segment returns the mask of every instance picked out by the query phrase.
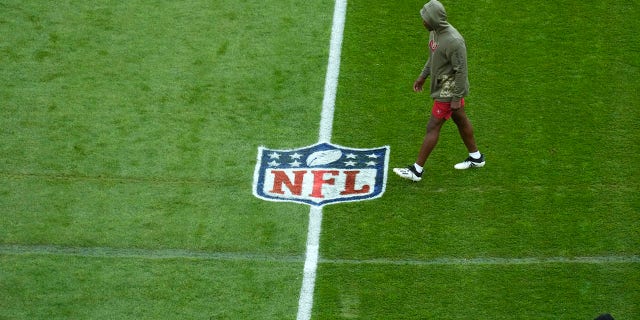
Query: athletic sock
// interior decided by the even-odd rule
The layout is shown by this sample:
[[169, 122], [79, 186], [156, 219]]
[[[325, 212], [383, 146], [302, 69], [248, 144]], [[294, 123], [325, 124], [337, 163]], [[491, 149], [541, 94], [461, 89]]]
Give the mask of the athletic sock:
[[469, 156], [473, 158], [473, 159], [477, 159], [481, 158], [481, 153], [479, 151], [475, 151], [477, 152], [469, 153]]
[[415, 164], [414, 162], [414, 166], [415, 170], [419, 173], [422, 173], [423, 171], [423, 167], [418, 165], [419, 164]]

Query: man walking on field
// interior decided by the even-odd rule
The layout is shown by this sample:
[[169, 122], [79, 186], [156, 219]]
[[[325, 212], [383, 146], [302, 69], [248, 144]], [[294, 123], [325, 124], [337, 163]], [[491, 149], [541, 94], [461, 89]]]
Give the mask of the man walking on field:
[[463, 37], [453, 26], [448, 23], [446, 13], [442, 4], [436, 0], [431, 0], [422, 8], [420, 12], [425, 28], [430, 31], [429, 42], [430, 55], [420, 75], [413, 85], [413, 90], [417, 92], [422, 91], [426, 78], [430, 76], [430, 86], [431, 96], [434, 100], [431, 115], [427, 124], [427, 131], [415, 163], [407, 168], [393, 168], [394, 172], [401, 177], [414, 181], [420, 181], [423, 173], [423, 168], [430, 154], [437, 144], [441, 129], [446, 120], [452, 118], [469, 153], [468, 157], [462, 162], [455, 165], [455, 169], [465, 169], [485, 166], [484, 155], [480, 153], [476, 145], [472, 125], [464, 110], [464, 97], [468, 94], [469, 86], [467, 71], [467, 60], [466, 47]]

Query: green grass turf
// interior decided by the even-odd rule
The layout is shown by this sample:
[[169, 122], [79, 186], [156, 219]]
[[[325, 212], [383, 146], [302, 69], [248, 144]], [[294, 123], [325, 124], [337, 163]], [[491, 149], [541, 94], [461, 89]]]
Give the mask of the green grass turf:
[[[385, 197], [375, 202], [326, 207], [321, 252], [325, 259], [354, 259], [427, 260], [442, 258], [620, 256], [638, 256], [640, 245], [639, 201], [640, 153], [636, 141], [640, 138], [638, 86], [639, 46], [633, 37], [639, 30], [632, 17], [639, 17], [637, 7], [630, 1], [604, 6], [566, 0], [552, 3], [476, 1], [445, 2], [451, 21], [467, 39], [471, 87], [467, 110], [475, 128], [478, 145], [487, 158], [487, 167], [471, 172], [457, 172], [451, 167], [467, 155], [453, 123], [445, 125], [439, 144], [428, 161], [423, 181], [415, 185], [391, 175]], [[320, 264], [317, 300], [319, 319], [417, 319], [432, 318], [463, 319], [588, 319], [606, 310], [621, 318], [639, 318], [637, 289], [630, 283], [640, 275], [638, 264], [620, 266], [548, 264], [529, 266], [404, 267], [336, 265]], [[397, 3], [350, 1], [343, 51], [343, 59], [334, 128], [334, 140], [341, 145], [392, 145], [391, 167], [405, 166], [415, 161], [431, 104], [427, 93], [416, 94], [410, 89], [427, 56], [426, 35], [417, 12], [422, 3]]]
[[[250, 195], [257, 147], [296, 148], [317, 142], [333, 1], [293, 2], [195, 1], [171, 2], [162, 1], [90, 2], [0, 1], [0, 204], [0, 319], [54, 318], [294, 319], [300, 287], [308, 210], [303, 205], [265, 202]], [[467, 39], [472, 90], [467, 107], [481, 151], [488, 155], [485, 169], [457, 173], [451, 166], [466, 155], [453, 124], [447, 124], [421, 183], [414, 184], [390, 175], [385, 196], [373, 201], [325, 207], [314, 312], [317, 319], [481, 319], [589, 319], [601, 312], [611, 312], [618, 319], [638, 319], [639, 263], [552, 263], [508, 265], [415, 265], [339, 263], [361, 259], [430, 261], [436, 259], [613, 256], [640, 256], [640, 175], [638, 69], [640, 63], [636, 1], [593, 4], [567, 0], [550, 3], [479, 1], [445, 1], [451, 21]], [[424, 131], [430, 103], [427, 93], [415, 94], [410, 88], [426, 58], [426, 35], [417, 13], [423, 2], [349, 1], [332, 142], [349, 147], [391, 146], [391, 167], [413, 163]], [[176, 249], [195, 257], [158, 257], [153, 253]]]
[[[2, 127], [1, 164], [4, 223], [1, 233], [4, 242], [15, 243], [157, 247], [183, 247], [187, 240], [193, 248], [297, 252], [303, 249], [306, 225], [303, 207], [267, 204], [251, 197], [251, 180], [258, 145], [278, 146], [315, 143], [317, 132], [305, 128], [319, 120], [331, 8], [326, 2], [300, 8], [293, 4], [253, 5], [235, 2], [146, 3], [141, 1], [118, 4], [65, 2], [52, 7], [46, 3], [3, 3], [2, 28], [7, 37], [2, 44]], [[198, 237], [196, 242], [175, 236]], [[316, 18], [312, 23], [305, 20], [312, 13]], [[199, 234], [209, 234], [203, 243]]]
[[302, 263], [227, 261], [213, 261], [185, 259], [105, 258], [92, 258], [69, 256], [4, 256], [0, 268], [0, 289], [4, 293], [0, 303], [2, 319], [237, 319], [285, 319], [296, 313], [297, 301], [291, 298], [291, 293], [298, 291], [299, 281], [291, 281], [290, 275], [298, 273]]
[[[315, 143], [319, 119], [332, 9], [330, 2], [315, 2], [300, 7], [294, 2], [251, 3], [234, 1], [168, 1], [86, 2], [81, 1], [43, 2], [1, 1], [0, 6], [0, 101], [0, 213], [0, 243], [5, 246], [1, 256], [0, 318], [19, 319], [50, 318], [160, 318], [281, 319], [296, 312], [302, 261], [280, 265], [243, 259], [242, 263], [115, 259], [14, 256], [12, 245], [93, 248], [120, 248], [126, 250], [177, 249], [195, 252], [219, 252], [242, 258], [251, 254], [303, 257], [308, 208], [289, 204], [266, 203], [251, 196], [251, 181], [258, 145], [278, 148]], [[180, 290], [174, 290], [172, 282], [186, 282]]]
[[637, 304], [630, 303], [640, 299], [637, 265], [625, 264], [604, 266], [598, 265], [572, 265], [556, 264], [516, 266], [491, 265], [487, 266], [416, 266], [328, 265], [320, 266], [320, 274], [331, 274], [333, 277], [320, 277], [316, 288], [323, 293], [316, 302], [323, 307], [316, 308], [316, 319], [592, 319], [604, 310], [615, 310], [616, 319], [631, 318], [638, 314]]

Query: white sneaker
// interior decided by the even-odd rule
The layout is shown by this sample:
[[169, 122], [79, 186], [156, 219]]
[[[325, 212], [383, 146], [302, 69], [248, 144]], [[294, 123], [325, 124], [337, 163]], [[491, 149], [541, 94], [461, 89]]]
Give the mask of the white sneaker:
[[418, 173], [413, 165], [411, 165], [406, 168], [394, 168], [393, 171], [395, 173], [399, 176], [403, 178], [411, 180], [416, 182], [421, 180], [422, 173]]
[[475, 159], [470, 156], [462, 162], [455, 165], [454, 168], [457, 169], [462, 170], [472, 168], [479, 168], [484, 166], [485, 164], [485, 158], [483, 153], [479, 159]]

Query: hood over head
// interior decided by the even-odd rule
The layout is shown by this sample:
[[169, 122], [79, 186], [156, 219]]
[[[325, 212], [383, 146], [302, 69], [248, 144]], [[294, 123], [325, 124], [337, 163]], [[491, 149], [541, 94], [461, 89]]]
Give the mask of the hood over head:
[[431, 0], [423, 6], [424, 7], [420, 10], [420, 14], [423, 20], [426, 21], [429, 26], [435, 30], [440, 30], [448, 25], [446, 12], [444, 6], [437, 0]]

